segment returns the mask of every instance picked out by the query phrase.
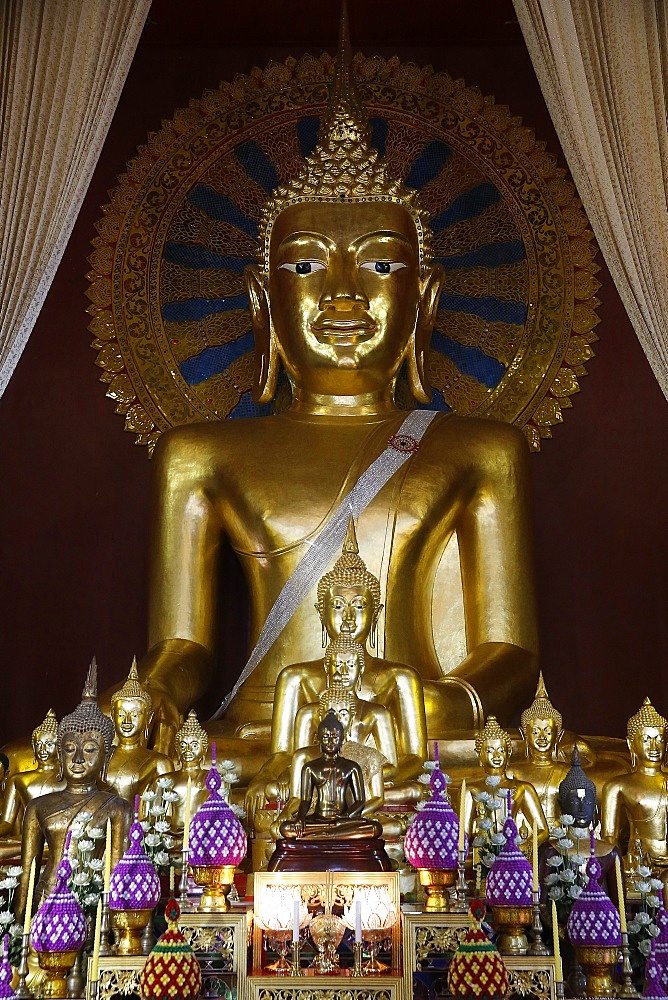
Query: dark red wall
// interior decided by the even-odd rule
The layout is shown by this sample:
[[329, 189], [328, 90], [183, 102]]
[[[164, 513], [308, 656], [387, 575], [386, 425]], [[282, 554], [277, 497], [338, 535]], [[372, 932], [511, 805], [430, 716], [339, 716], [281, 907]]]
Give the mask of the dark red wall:
[[[0, 668], [5, 697], [0, 714], [0, 743], [29, 731], [52, 705], [59, 716], [75, 706], [91, 654], [97, 653], [104, 686], [127, 671], [131, 657], [145, 649], [149, 462], [144, 449], [136, 447], [98, 381], [85, 309], [86, 259], [105, 195], [148, 131], [222, 79], [289, 54], [286, 50], [154, 47], [142, 45], [139, 49], [87, 197], [60, 268], [26, 350], [0, 405], [0, 563]], [[544, 670], [548, 686], [569, 727], [584, 733], [622, 735], [627, 718], [648, 692], [662, 711], [668, 709], [668, 694], [661, 667], [668, 659], [665, 619], [668, 556], [665, 451], [668, 434], [668, 410], [605, 269], [597, 355], [564, 423], [531, 461], [535, 479], [537, 568]], [[506, 103], [558, 151], [558, 146], [524, 47], [495, 47], [399, 50], [398, 55], [448, 70]], [[240, 668], [244, 613], [234, 586], [228, 605], [223, 654], [226, 674]]]

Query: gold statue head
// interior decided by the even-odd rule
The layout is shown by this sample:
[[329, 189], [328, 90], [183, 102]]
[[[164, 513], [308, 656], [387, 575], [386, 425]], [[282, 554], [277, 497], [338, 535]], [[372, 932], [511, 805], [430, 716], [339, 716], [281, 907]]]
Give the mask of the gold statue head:
[[443, 279], [443, 269], [431, 266], [430, 236], [426, 213], [417, 205], [416, 194], [391, 175], [371, 146], [367, 116], [353, 86], [347, 15], [343, 12], [336, 81], [329, 110], [322, 123], [318, 145], [295, 178], [275, 189], [263, 211], [260, 226], [259, 267], [247, 269], [246, 275], [259, 369], [254, 398], [267, 403], [274, 395], [280, 357], [296, 396], [349, 398], [382, 397], [393, 392], [397, 373], [406, 360], [410, 387], [417, 400], [427, 403], [432, 398], [425, 372], [425, 361]]
[[93, 657], [82, 694], [82, 700], [75, 710], [60, 721], [57, 732], [57, 747], [60, 764], [59, 778], [65, 777], [76, 783], [84, 783], [104, 776], [113, 749], [114, 727], [112, 720], [101, 712], [97, 702], [97, 665], [95, 657]]
[[121, 688], [113, 694], [111, 701], [112, 716], [116, 733], [121, 743], [147, 742], [152, 710], [152, 700], [150, 695], [139, 681], [136, 658], [134, 656], [127, 680]]
[[512, 744], [510, 736], [499, 724], [495, 716], [489, 715], [484, 726], [478, 733], [475, 739], [475, 749], [481, 765], [486, 771], [500, 771], [505, 769], [506, 764], [512, 753]]
[[44, 764], [50, 761], [54, 762], [57, 758], [57, 745], [58, 723], [54, 710], [49, 709], [45, 719], [33, 730], [31, 740], [35, 764]]
[[379, 579], [369, 572], [364, 562], [360, 557], [353, 518], [351, 516], [341, 555], [332, 569], [319, 580], [317, 591], [318, 601], [316, 605], [323, 628], [323, 646], [328, 635], [332, 640], [343, 634], [363, 644], [370, 635], [370, 645], [375, 646], [375, 635], [378, 618], [382, 610], [380, 584]]
[[318, 726], [318, 739], [322, 752], [327, 756], [336, 756], [339, 752], [343, 744], [344, 736], [344, 727], [334, 710], [329, 710]]
[[534, 751], [540, 756], [548, 754], [553, 754], [563, 734], [563, 721], [561, 713], [553, 706], [549, 698], [544, 682], [542, 672], [540, 672], [535, 698], [531, 706], [521, 713], [520, 730], [526, 745], [527, 753], [530, 757]]
[[335, 687], [353, 691], [359, 686], [365, 666], [365, 655], [363, 646], [357, 642], [349, 635], [344, 633], [339, 636], [328, 645], [324, 657], [325, 670], [327, 675], [328, 687]]
[[183, 725], [175, 735], [175, 744], [179, 759], [184, 764], [190, 764], [201, 763], [206, 755], [209, 743], [208, 736], [199, 721], [194, 708], [189, 713]]
[[668, 721], [656, 711], [652, 705], [650, 699], [646, 697], [639, 711], [630, 718], [627, 724], [627, 741], [634, 767], [637, 759], [651, 766], [656, 766], [662, 763], [666, 749], [666, 732], [668, 728]]

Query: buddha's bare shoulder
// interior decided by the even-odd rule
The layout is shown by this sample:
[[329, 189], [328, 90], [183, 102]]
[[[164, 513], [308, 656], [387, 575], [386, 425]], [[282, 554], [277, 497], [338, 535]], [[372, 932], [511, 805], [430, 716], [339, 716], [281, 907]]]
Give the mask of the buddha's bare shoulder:
[[204, 472], [208, 469], [219, 469], [221, 464], [230, 463], [254, 449], [261, 450], [272, 437], [275, 421], [270, 417], [194, 423], [172, 428], [163, 433], [157, 443], [154, 455], [154, 462], [159, 468], [172, 470], [182, 464], [188, 467], [191, 473]]
[[506, 475], [509, 470], [522, 467], [527, 463], [529, 454], [528, 444], [521, 431], [513, 425], [501, 421], [453, 415], [437, 417], [424, 440], [428, 454], [440, 455], [442, 460], [460, 462], [470, 468], [486, 472], [493, 476]]

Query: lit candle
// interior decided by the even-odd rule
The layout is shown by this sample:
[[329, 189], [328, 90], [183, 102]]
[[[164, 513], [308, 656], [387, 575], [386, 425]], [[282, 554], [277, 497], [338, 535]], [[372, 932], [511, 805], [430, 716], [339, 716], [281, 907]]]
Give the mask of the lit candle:
[[101, 916], [102, 902], [100, 898], [98, 901], [94, 935], [94, 942], [90, 978], [91, 982], [97, 982], [99, 979], [99, 959], [101, 935]]
[[104, 870], [103, 891], [108, 894], [110, 890], [111, 867], [112, 857], [112, 840], [111, 819], [107, 817], [106, 830], [106, 840], [104, 860], [105, 861]]
[[362, 940], [362, 921], [361, 902], [358, 898], [355, 905], [355, 943], [360, 943]]
[[561, 960], [559, 940], [559, 931], [556, 906], [555, 900], [553, 898], [551, 902], [552, 910], [552, 919], [553, 945], [555, 964], [555, 982], [559, 983], [563, 982], [562, 962]]
[[464, 852], [465, 848], [464, 834], [465, 830], [465, 808], [467, 788], [466, 783], [465, 777], [462, 781], [460, 797], [459, 825], [458, 838], [458, 852]]
[[293, 943], [299, 942], [300, 930], [300, 900], [297, 898], [294, 899], [293, 924], [293, 930], [292, 937]]
[[625, 904], [624, 893], [624, 886], [619, 855], [616, 855], [615, 858], [618, 899], [618, 905], [620, 917], [621, 929], [621, 933], [627, 933], [627, 924]]
[[533, 882], [532, 884], [533, 892], [538, 892], [539, 888], [538, 859], [538, 836], [536, 820], [534, 818], [532, 833], [532, 868]]
[[33, 857], [30, 869], [24, 921], [24, 934], [29, 934], [30, 930], [32, 911], [34, 889], [36, 869], [36, 859]]
[[192, 779], [188, 776], [186, 795], [183, 839], [183, 850], [186, 851], [189, 849], [189, 832], [191, 808]]

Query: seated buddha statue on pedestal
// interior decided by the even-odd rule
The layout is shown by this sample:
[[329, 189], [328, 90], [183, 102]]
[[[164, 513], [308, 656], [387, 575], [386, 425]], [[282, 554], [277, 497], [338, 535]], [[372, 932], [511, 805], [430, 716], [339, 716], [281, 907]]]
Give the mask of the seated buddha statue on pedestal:
[[0, 818], [0, 860], [17, 857], [21, 850], [21, 828], [24, 811], [29, 801], [48, 792], [64, 788], [64, 783], [59, 774], [57, 747], [57, 720], [54, 711], [50, 709], [43, 722], [34, 729], [31, 739], [33, 754], [33, 769], [23, 772], [13, 772], [5, 781], [4, 801]]
[[136, 660], [134, 659], [126, 682], [111, 698], [111, 712], [115, 734], [115, 744], [112, 755], [107, 767], [106, 781], [120, 795], [133, 805], [136, 794], [141, 794], [157, 777], [173, 769], [173, 762], [168, 756], [147, 747], [152, 710], [152, 700], [147, 690], [139, 683]]
[[[23, 821], [21, 862], [23, 873], [17, 897], [16, 914], [20, 920], [24, 912], [31, 864], [34, 858], [39, 874], [45, 844], [49, 850], [48, 860], [35, 889], [35, 909], [55, 886], [58, 866], [62, 858], [68, 832], [84, 812], [90, 815], [86, 825], [105, 831], [108, 818], [111, 822], [112, 850], [112, 868], [121, 858], [132, 817], [132, 808], [128, 802], [100, 786], [112, 750], [113, 722], [99, 710], [96, 695], [97, 689], [96, 666], [94, 660], [89, 671], [81, 702], [74, 712], [64, 717], [58, 725], [57, 748], [60, 765], [60, 775], [65, 781], [65, 789], [44, 794], [28, 802]], [[98, 851], [104, 849], [105, 840], [103, 836], [94, 842]]]
[[[512, 801], [512, 817], [524, 840], [531, 832], [535, 821], [540, 845], [549, 838], [548, 825], [537, 793], [532, 784], [516, 780], [508, 771], [508, 765], [512, 751], [512, 742], [509, 734], [500, 727], [495, 717], [490, 716], [476, 738], [475, 745], [480, 767], [483, 772], [466, 777], [467, 784], [464, 817], [467, 834], [471, 837], [474, 820], [477, 814], [475, 796], [481, 792], [493, 793], [494, 797], [503, 800], [510, 790]], [[486, 784], [486, 777], [493, 777], [495, 785]]]
[[525, 758], [514, 759], [512, 770], [516, 779], [530, 783], [536, 790], [549, 826], [555, 825], [559, 812], [559, 786], [568, 771], [568, 766], [559, 753], [559, 745], [563, 735], [563, 722], [561, 713], [554, 708], [548, 696], [541, 672], [534, 702], [521, 714], [520, 729], [525, 745]]
[[178, 835], [183, 833], [188, 785], [190, 781], [191, 816], [194, 815], [210, 794], [206, 784], [206, 778], [210, 769], [204, 766], [209, 745], [208, 735], [200, 723], [195, 711], [191, 709], [184, 724], [178, 731], [175, 738], [175, 750], [177, 761], [177, 769], [165, 772], [164, 776], [171, 779], [173, 792], [178, 795], [178, 800], [172, 804], [171, 815], [171, 831]]
[[601, 836], [610, 843], [618, 846], [625, 856], [630, 846], [640, 839], [643, 852], [655, 868], [668, 869], [668, 777], [663, 769], [666, 747], [668, 722], [654, 708], [647, 697], [642, 706], [629, 720], [627, 727], [627, 742], [631, 756], [632, 772], [611, 779], [604, 785], [601, 804]]
[[[139, 672], [155, 703], [157, 745], [167, 752], [183, 717], [208, 688], [213, 674], [218, 600], [216, 564], [224, 535], [242, 564], [250, 596], [250, 642], [255, 644], [280, 593], [341, 501], [377, 458], [382, 468], [400, 449], [408, 460], [357, 513], [357, 537], [386, 597], [386, 616], [378, 631], [377, 655], [390, 663], [411, 664], [429, 686], [425, 696], [427, 729], [433, 738], [478, 725], [482, 710], [507, 718], [530, 698], [536, 683], [536, 633], [529, 524], [528, 448], [521, 432], [508, 424], [438, 413], [403, 411], [395, 403], [396, 380], [405, 365], [412, 394], [423, 406], [433, 400], [428, 371], [429, 343], [444, 281], [443, 268], [432, 262], [431, 235], [415, 191], [404, 186], [370, 144], [369, 122], [353, 87], [349, 48], [342, 47], [332, 105], [323, 116], [318, 145], [294, 178], [279, 186], [267, 201], [259, 226], [258, 265], [246, 271], [257, 362], [256, 401], [272, 400], [281, 366], [288, 376], [292, 399], [285, 410], [273, 416], [180, 426], [160, 436], [153, 461], [154, 499], [149, 644]], [[251, 722], [264, 722], [268, 734], [279, 674], [286, 665], [318, 661], [318, 640], [313, 634], [308, 600], [302, 600], [235, 695], [215, 729], [219, 752], [241, 767], [240, 784], [246, 786], [266, 758], [266, 745], [234, 738], [237, 728]], [[419, 434], [396, 435], [407, 417], [425, 419]], [[436, 585], [444, 573], [454, 581], [455, 592]]]

